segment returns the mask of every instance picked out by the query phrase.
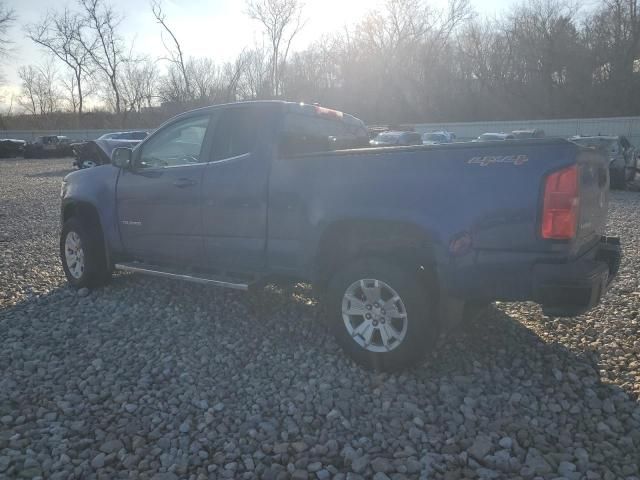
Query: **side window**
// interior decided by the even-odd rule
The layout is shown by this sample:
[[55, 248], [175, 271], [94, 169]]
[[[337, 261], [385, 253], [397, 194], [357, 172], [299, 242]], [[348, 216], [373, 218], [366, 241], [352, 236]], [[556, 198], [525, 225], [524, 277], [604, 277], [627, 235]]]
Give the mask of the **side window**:
[[137, 165], [142, 168], [176, 166], [200, 163], [201, 149], [210, 119], [209, 115], [184, 119], [168, 126], [159, 131], [143, 145]]
[[279, 144], [281, 156], [290, 156], [344, 149], [354, 148], [368, 145], [369, 138], [366, 129], [359, 125], [349, 125], [342, 121], [324, 118], [318, 116], [290, 113], [284, 116], [282, 131]]
[[262, 113], [252, 108], [231, 108], [223, 112], [217, 123], [217, 127], [214, 135], [213, 144], [213, 161], [239, 156], [253, 151], [256, 144]]

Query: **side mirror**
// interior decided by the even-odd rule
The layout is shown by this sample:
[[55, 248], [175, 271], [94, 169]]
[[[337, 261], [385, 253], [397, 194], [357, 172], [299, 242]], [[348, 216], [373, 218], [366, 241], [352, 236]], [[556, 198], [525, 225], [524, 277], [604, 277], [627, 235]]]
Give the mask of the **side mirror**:
[[132, 151], [130, 148], [122, 147], [118, 147], [113, 150], [111, 156], [111, 163], [115, 166], [119, 168], [126, 168], [130, 167], [132, 159]]

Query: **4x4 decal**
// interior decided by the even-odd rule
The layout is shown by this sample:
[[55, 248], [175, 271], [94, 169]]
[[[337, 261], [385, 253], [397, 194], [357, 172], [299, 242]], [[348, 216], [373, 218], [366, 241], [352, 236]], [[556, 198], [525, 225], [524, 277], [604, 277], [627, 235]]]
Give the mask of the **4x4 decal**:
[[497, 164], [511, 164], [517, 166], [523, 165], [524, 163], [528, 162], [528, 155], [509, 155], [507, 156], [477, 156], [472, 158], [467, 161], [467, 164], [476, 164], [484, 167], [487, 166]]

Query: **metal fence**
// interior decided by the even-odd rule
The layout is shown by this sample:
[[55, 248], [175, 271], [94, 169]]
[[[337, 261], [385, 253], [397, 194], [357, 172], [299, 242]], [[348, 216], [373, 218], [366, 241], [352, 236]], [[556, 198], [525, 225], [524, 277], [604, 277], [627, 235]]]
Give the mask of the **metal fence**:
[[[459, 139], [471, 139], [487, 132], [509, 132], [520, 129], [540, 128], [544, 130], [547, 136], [553, 136], [568, 137], [581, 134], [585, 135], [606, 134], [627, 136], [634, 145], [640, 146], [640, 117], [615, 117], [609, 118], [572, 119], [552, 120], [497, 121], [485, 122], [459, 123], [428, 123], [415, 125], [416, 131], [423, 133], [428, 131], [443, 130], [454, 132]], [[83, 140], [94, 139], [106, 133], [117, 131], [108, 129], [92, 130], [0, 130], [0, 138], [10, 138], [21, 139], [29, 141], [43, 135], [63, 135], [75, 140]]]
[[640, 145], [640, 117], [614, 117], [612, 118], [566, 119], [558, 120], [500, 121], [463, 123], [439, 123], [419, 124], [415, 125], [415, 130], [421, 132], [444, 130], [454, 132], [459, 139], [468, 139], [475, 138], [484, 133], [510, 132], [514, 130], [538, 128], [545, 131], [546, 136], [567, 137], [578, 135], [624, 135], [635, 145]]

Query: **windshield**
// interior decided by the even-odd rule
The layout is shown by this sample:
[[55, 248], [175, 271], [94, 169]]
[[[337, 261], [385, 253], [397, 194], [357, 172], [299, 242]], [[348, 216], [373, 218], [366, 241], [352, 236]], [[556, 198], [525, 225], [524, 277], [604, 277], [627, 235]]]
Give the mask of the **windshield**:
[[604, 149], [614, 153], [618, 153], [618, 143], [616, 139], [601, 137], [586, 137], [582, 138], [576, 138], [571, 140], [578, 145], [589, 147], [595, 147]]
[[442, 142], [446, 142], [447, 140], [446, 136], [444, 134], [432, 133], [425, 133], [423, 136], [423, 140], [425, 141]]

